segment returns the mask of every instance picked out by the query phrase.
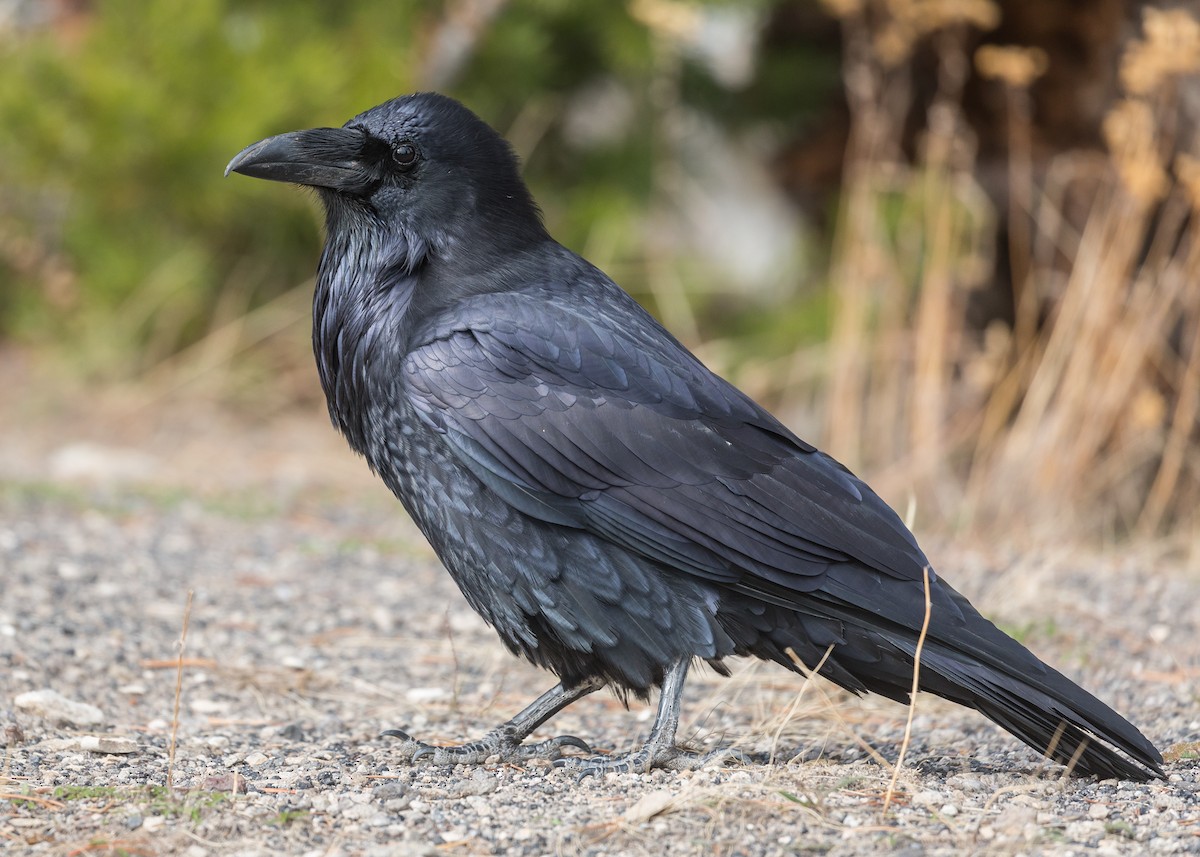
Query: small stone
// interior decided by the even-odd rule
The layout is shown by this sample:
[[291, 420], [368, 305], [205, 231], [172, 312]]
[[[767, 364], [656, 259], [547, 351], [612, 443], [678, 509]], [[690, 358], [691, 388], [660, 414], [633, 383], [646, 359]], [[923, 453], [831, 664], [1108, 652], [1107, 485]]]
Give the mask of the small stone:
[[397, 781], [384, 783], [376, 787], [372, 791], [372, 795], [376, 800], [387, 801], [403, 797], [407, 791], [407, 786], [403, 783]]
[[1094, 837], [1098, 837], [1104, 835], [1104, 830], [1103, 826], [1099, 821], [1074, 821], [1070, 822], [1065, 826], [1064, 833], [1067, 839], [1078, 842], [1085, 842]]
[[378, 812], [377, 808], [369, 804], [361, 804], [353, 803], [342, 810], [342, 816], [348, 819], [355, 820], [364, 820], [373, 816]]
[[97, 725], [103, 722], [104, 716], [100, 709], [90, 704], [73, 701], [50, 689], [41, 689], [20, 694], [15, 698], [14, 703], [16, 707], [53, 722], [79, 726]]
[[20, 726], [14, 721], [10, 721], [4, 725], [2, 730], [0, 730], [0, 743], [8, 747], [12, 747], [24, 742], [25, 738], [23, 731]]
[[947, 817], [954, 817], [958, 815], [959, 811], [958, 807], [952, 803], [947, 803], [941, 807], [940, 814]]
[[125, 827], [130, 830], [135, 830], [141, 826], [143, 822], [143, 817], [139, 814], [135, 814], [128, 816], [125, 820]]
[[56, 570], [58, 575], [62, 580], [72, 582], [82, 580], [85, 574], [81, 566], [77, 563], [65, 560], [58, 563]]
[[52, 738], [39, 741], [34, 747], [39, 750], [54, 752], [75, 751], [80, 749], [78, 739], [74, 738]]
[[944, 802], [945, 797], [941, 792], [930, 790], [925, 790], [916, 793], [912, 796], [911, 801], [912, 805], [925, 807], [932, 806], [936, 806]]
[[211, 791], [244, 794], [246, 790], [246, 778], [236, 773], [225, 773], [205, 777], [201, 780], [200, 787], [205, 790]]
[[247, 755], [244, 760], [244, 763], [252, 767], [257, 767], [269, 761], [270, 757], [258, 750]]
[[203, 698], [198, 698], [190, 701], [189, 705], [192, 711], [198, 714], [210, 715], [226, 713], [229, 704], [223, 701]]
[[163, 816], [152, 816], [144, 818], [142, 825], [142, 829], [147, 832], [154, 832], [164, 827], [167, 819]]
[[298, 723], [293, 723], [284, 727], [277, 733], [280, 738], [291, 741], [300, 742], [305, 739], [305, 734], [303, 729]]
[[139, 749], [135, 740], [129, 738], [109, 736], [82, 736], [78, 743], [79, 749], [95, 753], [121, 755], [135, 753]]
[[1097, 803], [1090, 806], [1087, 813], [1090, 818], [1103, 820], [1109, 816], [1109, 809], [1106, 805]]
[[444, 698], [447, 694], [443, 688], [437, 687], [415, 687], [407, 690], [405, 694], [406, 701], [419, 704], [435, 701]]
[[970, 775], [955, 775], [947, 780], [947, 784], [953, 788], [970, 792], [977, 792], [985, 790], [986, 787], [983, 781], [978, 777]]
[[626, 823], [636, 824], [647, 820], [665, 811], [676, 801], [676, 794], [670, 790], [658, 790], [643, 794], [640, 798], [625, 811], [623, 818]]

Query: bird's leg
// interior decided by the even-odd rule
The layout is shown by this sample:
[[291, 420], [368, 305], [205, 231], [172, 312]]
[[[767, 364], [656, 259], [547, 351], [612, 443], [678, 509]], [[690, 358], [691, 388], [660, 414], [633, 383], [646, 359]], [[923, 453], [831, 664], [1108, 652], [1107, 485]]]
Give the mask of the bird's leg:
[[572, 687], [566, 687], [561, 683], [544, 693], [518, 714], [477, 741], [457, 746], [433, 746], [417, 740], [400, 730], [387, 730], [381, 734], [399, 738], [404, 742], [401, 752], [407, 755], [411, 761], [427, 760], [437, 764], [481, 764], [492, 757], [504, 762], [524, 761], [531, 759], [557, 760], [562, 756], [562, 747], [572, 746], [591, 754], [590, 746], [580, 738], [570, 735], [558, 736], [529, 746], [521, 744], [532, 732], [565, 707], [604, 686], [602, 679], [591, 679]]
[[679, 748], [675, 743], [680, 713], [681, 698], [690, 661], [684, 658], [670, 666], [664, 676], [657, 713], [648, 739], [640, 749], [619, 756], [561, 759], [555, 762], [556, 767], [573, 767], [580, 771], [580, 778], [612, 772], [647, 772], [654, 768], [673, 770], [695, 770], [717, 758], [729, 758], [730, 752], [722, 750], [706, 753], [692, 753]]

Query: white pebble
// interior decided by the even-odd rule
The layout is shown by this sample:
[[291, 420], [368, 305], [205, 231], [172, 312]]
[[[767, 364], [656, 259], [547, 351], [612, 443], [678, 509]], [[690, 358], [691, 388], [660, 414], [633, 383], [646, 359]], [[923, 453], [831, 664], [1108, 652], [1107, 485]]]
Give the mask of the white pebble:
[[80, 726], [101, 724], [104, 719], [103, 711], [90, 704], [73, 701], [50, 689], [41, 689], [20, 694], [14, 699], [15, 707], [52, 721]]
[[109, 736], [82, 736], [79, 740], [79, 749], [95, 753], [121, 755], [134, 753], [139, 748], [135, 740], [129, 738]]
[[418, 704], [430, 702], [442, 699], [447, 695], [445, 689], [438, 687], [415, 687], [407, 690], [405, 696], [407, 701]]

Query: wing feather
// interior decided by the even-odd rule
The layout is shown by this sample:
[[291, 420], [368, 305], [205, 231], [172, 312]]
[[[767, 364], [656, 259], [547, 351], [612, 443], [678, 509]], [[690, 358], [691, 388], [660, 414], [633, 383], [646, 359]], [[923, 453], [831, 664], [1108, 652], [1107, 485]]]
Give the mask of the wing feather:
[[434, 325], [405, 361], [405, 390], [418, 411], [479, 478], [528, 515], [592, 531], [652, 559], [711, 580], [785, 592], [809, 592], [822, 586], [832, 565], [855, 560], [891, 578], [919, 580], [926, 559], [892, 510], [851, 473], [795, 436], [743, 394], [713, 374], [671, 338], [638, 328], [654, 322], [618, 309], [509, 293], [482, 298], [441, 327]]

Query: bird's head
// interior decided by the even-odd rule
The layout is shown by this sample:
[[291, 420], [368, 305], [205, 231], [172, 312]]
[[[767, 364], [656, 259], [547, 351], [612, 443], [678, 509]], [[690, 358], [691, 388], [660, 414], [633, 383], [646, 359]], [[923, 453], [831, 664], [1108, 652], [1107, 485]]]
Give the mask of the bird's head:
[[344, 233], [383, 234], [403, 245], [404, 265], [412, 271], [433, 257], [481, 257], [490, 249], [510, 249], [546, 238], [539, 211], [520, 176], [517, 159], [507, 141], [469, 110], [452, 98], [432, 93], [420, 93], [394, 99], [354, 117], [341, 128], [318, 128], [274, 136], [247, 147], [232, 160], [225, 171], [313, 187], [324, 203], [331, 240]]

